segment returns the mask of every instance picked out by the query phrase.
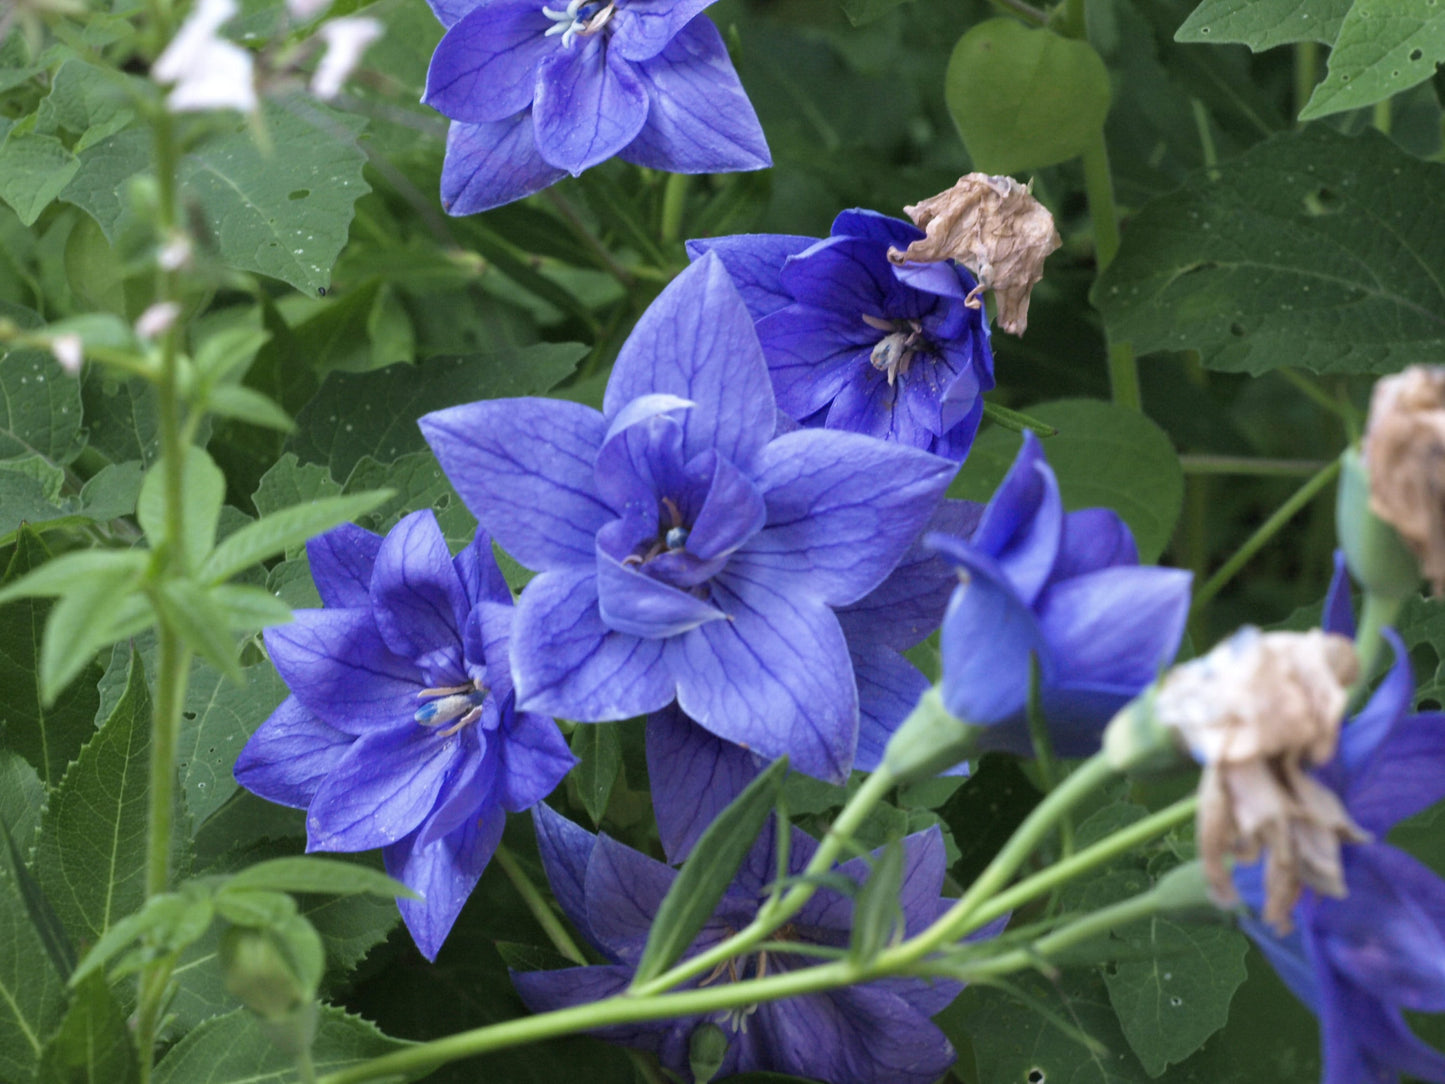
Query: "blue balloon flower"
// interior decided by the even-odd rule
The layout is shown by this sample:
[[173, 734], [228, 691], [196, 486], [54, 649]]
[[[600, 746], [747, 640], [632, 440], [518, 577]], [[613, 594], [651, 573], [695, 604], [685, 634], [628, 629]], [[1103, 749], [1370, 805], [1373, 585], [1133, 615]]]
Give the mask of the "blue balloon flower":
[[424, 101], [451, 119], [441, 184], [442, 206], [453, 215], [471, 214], [516, 200], [615, 156], [643, 166], [684, 174], [760, 169], [772, 164], [760, 125], [733, 68], [717, 28], [701, 13], [710, 0], [434, 0], [432, 8], [447, 29], [431, 61]]
[[827, 239], [785, 235], [741, 235], [688, 242], [689, 254], [717, 253], [732, 274], [755, 320], [781, 411], [803, 424], [859, 432], [921, 448], [958, 461], [966, 457], [983, 415], [983, 393], [995, 386], [989, 329], [972, 274], [950, 261], [896, 266], [887, 258], [890, 247], [902, 249], [925, 235], [912, 224], [867, 210], [848, 210], [838, 215]]
[[673, 701], [710, 732], [769, 758], [787, 754], [800, 771], [839, 782], [848, 776], [858, 739], [858, 699], [847, 643], [835, 611], [863, 597], [886, 577], [929, 520], [955, 470], [952, 462], [852, 433], [804, 429], [775, 436], [777, 413], [752, 321], [721, 263], [711, 257], [685, 270], [644, 314], [616, 360], [601, 412], [560, 400], [520, 399], [478, 402], [429, 414], [421, 420], [423, 432], [462, 499], [500, 544], [525, 565], [541, 571], [520, 596], [511, 664], [521, 706], [584, 721], [616, 720], [657, 711]]
[[[951, 981], [897, 978], [771, 1002], [712, 1016], [652, 1021], [598, 1030], [599, 1037], [655, 1053], [663, 1065], [685, 1081], [693, 1080], [689, 1062], [690, 1037], [700, 1025], [716, 1024], [728, 1042], [718, 1077], [747, 1072], [776, 1072], [838, 1084], [933, 1084], [956, 1057], [947, 1039], [929, 1019], [955, 999], [962, 985]], [[604, 965], [512, 974], [513, 982], [530, 1009], [546, 1012], [611, 996], [627, 988], [644, 947], [651, 921], [677, 871], [603, 835], [595, 836], [541, 805], [534, 812], [541, 856], [559, 904], [578, 930], [610, 962]], [[688, 955], [712, 945], [751, 922], [777, 874], [776, 832], [770, 823], [743, 863], [711, 919], [704, 926]], [[953, 901], [940, 896], [947, 861], [941, 834], [936, 827], [903, 839], [905, 861], [900, 902], [906, 933], [911, 937], [933, 922]], [[772, 940], [843, 948], [849, 943], [853, 900], [823, 887]], [[771, 949], [685, 985], [701, 986], [771, 975], [816, 963], [810, 956]], [[787, 871], [797, 875], [806, 867], [818, 844], [796, 827], [791, 832]], [[871, 865], [859, 857], [836, 867], [832, 873], [862, 884]], [[993, 936], [1003, 923], [997, 922], [973, 937]]]
[[1042, 705], [1056, 753], [1082, 757], [1098, 750], [1103, 726], [1174, 658], [1183, 634], [1190, 604], [1190, 573], [1178, 570], [1138, 566], [1137, 550], [1128, 527], [1110, 509], [1094, 508], [1065, 513], [1055, 477], [1034, 434], [1026, 433], [1018, 456], [969, 540], [933, 533], [925, 539], [960, 567], [960, 578], [941, 626], [942, 698], [949, 711], [966, 722], [987, 727], [991, 747], [1027, 755], [1032, 748], [1025, 715], [1032, 657], [1038, 658]]
[[307, 809], [308, 850], [357, 851], [381, 847], [388, 872], [424, 897], [400, 902], [402, 916], [424, 956], [435, 956], [499, 841], [506, 812], [527, 809], [548, 795], [575, 762], [552, 718], [517, 710], [507, 655], [514, 609], [484, 533], [453, 559], [430, 510], [405, 517], [384, 539], [353, 525], [339, 527], [307, 544], [312, 573], [325, 608], [296, 611], [294, 623], [265, 631], [266, 648], [292, 693], [248, 741], [233, 770], [238, 783], [270, 801]]

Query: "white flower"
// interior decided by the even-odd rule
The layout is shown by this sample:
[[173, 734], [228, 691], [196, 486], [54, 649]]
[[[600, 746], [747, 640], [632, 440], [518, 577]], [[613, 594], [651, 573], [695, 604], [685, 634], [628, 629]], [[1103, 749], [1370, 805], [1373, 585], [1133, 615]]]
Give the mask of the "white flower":
[[317, 16], [330, 7], [332, 0], [286, 0], [286, 5], [292, 17], [299, 22], [307, 22]]
[[176, 230], [160, 248], [157, 254], [157, 261], [162, 270], [175, 271], [190, 266], [193, 254], [193, 250], [190, 238], [182, 232]]
[[79, 334], [71, 332], [57, 335], [51, 338], [49, 345], [52, 353], [64, 371], [71, 375], [79, 375], [83, 358], [83, 340]]
[[327, 45], [327, 50], [317, 67], [311, 82], [311, 90], [319, 98], [326, 100], [334, 99], [358, 63], [365, 49], [383, 33], [382, 23], [371, 18], [338, 18], [325, 23], [318, 32]]
[[236, 0], [201, 0], [153, 66], [152, 75], [158, 82], [175, 84], [167, 98], [167, 107], [174, 112], [232, 108], [248, 113], [257, 108], [253, 61], [249, 52], [218, 35], [219, 28], [237, 12]]
[[181, 306], [177, 303], [172, 301], [153, 304], [144, 311], [136, 321], [135, 330], [139, 337], [146, 340], [154, 340], [165, 334], [172, 326], [180, 312]]

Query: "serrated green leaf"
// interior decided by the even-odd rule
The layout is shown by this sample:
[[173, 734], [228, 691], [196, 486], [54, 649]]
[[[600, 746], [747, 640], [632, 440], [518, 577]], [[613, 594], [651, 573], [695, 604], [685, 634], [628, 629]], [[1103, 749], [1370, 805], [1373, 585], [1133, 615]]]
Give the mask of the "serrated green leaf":
[[681, 956], [713, 913], [776, 804], [787, 769], [786, 756], [770, 764], [712, 822], [698, 840], [657, 910], [633, 982], [635, 986], [656, 977]]
[[76, 962], [74, 950], [62, 922], [42, 887], [25, 865], [24, 857], [12, 834], [4, 824], [0, 824], [0, 842], [8, 849], [11, 865], [15, 872], [18, 888], [33, 927], [37, 933], [57, 973], [64, 982], [74, 970]]
[[[67, 766], [94, 731], [94, 717], [99, 698], [95, 684], [101, 671], [94, 665], [78, 681], [66, 688], [51, 706], [41, 700], [37, 679], [44, 624], [53, 604], [22, 597], [0, 607], [0, 687], [7, 691], [0, 708], [5, 743], [32, 763], [46, 787], [58, 784]], [[53, 564], [43, 543], [32, 531], [21, 529], [14, 554], [1, 582], [9, 587], [33, 570]]]
[[1354, 0], [1203, 0], [1179, 28], [1175, 35], [1176, 41], [1194, 43], [1243, 43], [1257, 52], [1282, 44], [1303, 41], [1331, 44]]
[[82, 420], [80, 389], [75, 378], [66, 373], [49, 353], [33, 350], [14, 349], [0, 353], [0, 460], [36, 455], [58, 464], [69, 463], [81, 449], [80, 427]]
[[213, 550], [198, 573], [199, 578], [208, 582], [219, 582], [262, 560], [304, 544], [307, 540], [343, 523], [355, 520], [388, 500], [392, 494], [388, 491], [371, 491], [352, 495], [324, 498], [305, 504], [295, 505], [272, 512], [228, 537]]
[[45, 1044], [37, 1076], [38, 1084], [130, 1084], [139, 1077], [138, 1061], [124, 1012], [110, 992], [102, 976], [93, 975], [73, 990], [70, 1004], [59, 1029]]
[[65, 1014], [65, 986], [30, 918], [17, 878], [22, 867], [17, 865], [13, 849], [0, 841], [0, 1079], [18, 1081], [33, 1080], [46, 1040], [60, 1024]]
[[950, 58], [945, 79], [945, 102], [976, 169], [998, 174], [1022, 172], [1065, 161], [1082, 153], [1101, 133], [1111, 97], [1108, 70], [1089, 42], [1065, 38], [1045, 28], [1030, 28], [1015, 20], [1000, 18], [979, 23], [959, 39]]
[[45, 800], [45, 786], [35, 768], [16, 751], [0, 747], [0, 822], [11, 834], [21, 854], [28, 854]]
[[90, 739], [53, 793], [42, 818], [35, 863], [41, 884], [77, 945], [95, 941], [122, 917], [139, 909], [145, 898], [146, 844], [151, 701], [141, 660], [133, 655], [124, 694], [104, 726]]
[[[192, 445], [187, 448], [180, 489], [183, 496], [184, 533], [180, 541], [190, 568], [200, 567], [214, 543], [225, 493], [225, 477], [203, 448]], [[166, 496], [166, 463], [161, 459], [147, 471], [138, 499], [137, 517], [153, 548], [157, 548], [168, 539]]]
[[[288, 1084], [296, 1078], [293, 1060], [266, 1037], [253, 1014], [243, 1008], [203, 1023], [174, 1046], [156, 1067], [155, 1084]], [[311, 1057], [317, 1075], [335, 1072], [411, 1045], [384, 1035], [367, 1021], [331, 1006], [323, 1004]]]
[[348, 494], [386, 487], [395, 494], [385, 503], [357, 520], [360, 525], [379, 534], [384, 534], [407, 513], [427, 508], [432, 508], [444, 538], [454, 550], [470, 543], [476, 532], [477, 522], [456, 492], [432, 453], [428, 450], [405, 454], [391, 463], [380, 463], [368, 455], [361, 458], [346, 479], [342, 490]]
[[848, 957], [860, 963], [870, 961], [890, 943], [903, 929], [904, 917], [899, 900], [905, 858], [902, 844], [896, 839], [889, 842], [874, 860], [868, 876], [854, 898]]
[[270, 889], [301, 893], [321, 893], [331, 895], [367, 894], [385, 897], [420, 898], [410, 889], [380, 871], [350, 862], [308, 855], [273, 859], [253, 865], [231, 877], [221, 892], [257, 889]]
[[570, 744], [571, 752], [579, 759], [571, 773], [576, 784], [579, 797], [594, 825], [600, 825], [621, 765], [621, 751], [616, 728], [605, 724], [579, 725], [574, 732]]
[[1187, 926], [1157, 917], [1117, 932], [1135, 958], [1124, 958], [1103, 975], [1109, 997], [1129, 1044], [1150, 1076], [1158, 1076], [1168, 1065], [1188, 1058], [1216, 1031], [1225, 1025], [1234, 993], [1247, 977], [1244, 962], [1249, 943], [1240, 932], [1221, 926]]
[[248, 667], [243, 671], [244, 685], [237, 685], [200, 659], [193, 664], [178, 744], [178, 764], [188, 809], [199, 826], [237, 790], [231, 769], [239, 751], [254, 730], [274, 711], [288, 692], [274, 667], [266, 663]]
[[247, 127], [207, 140], [182, 160], [180, 176], [184, 192], [196, 202], [223, 259], [229, 266], [278, 278], [313, 296], [331, 284], [331, 269], [347, 237], [355, 201], [370, 190], [361, 176], [366, 157], [355, 142], [363, 124], [360, 118], [328, 108], [313, 99], [298, 97], [284, 101], [266, 100], [261, 115], [275, 150], [262, 151]]
[[37, 531], [47, 532], [91, 522], [102, 522], [133, 513], [140, 484], [140, 472], [137, 464], [107, 465], [83, 487], [79, 497], [64, 497], [58, 491], [65, 478], [65, 472], [41, 457], [0, 461], [0, 545], [9, 542], [24, 524]]
[[424, 450], [426, 446], [415, 421], [425, 413], [469, 400], [534, 395], [548, 390], [572, 373], [587, 348], [579, 344], [544, 343], [526, 347], [511, 347], [485, 354], [427, 359], [415, 365], [397, 364], [371, 373], [330, 373], [313, 400], [296, 417], [296, 431], [287, 445], [303, 462], [328, 464], [334, 478], [345, 479], [364, 455], [389, 463], [407, 453]]
[[[300, 464], [295, 454], [288, 452], [273, 464], [262, 477], [252, 500], [262, 519], [290, 507], [309, 504], [318, 500], [340, 496], [342, 485], [333, 478], [325, 466], [313, 463]], [[304, 546], [298, 543], [287, 548], [286, 557], [291, 561], [303, 556]]]
[[1104, 316], [1111, 339], [1132, 342], [1138, 351], [1197, 349], [1209, 368], [1258, 374], [1286, 365], [1324, 373], [1389, 372], [1413, 363], [1434, 363], [1445, 349], [1445, 233], [1433, 227], [1445, 214], [1445, 167], [1416, 160], [1375, 131], [1348, 138], [1318, 124], [1271, 139], [1210, 173], [1196, 175], [1179, 191], [1152, 201], [1133, 217], [1118, 256], [1097, 282], [1091, 297]]
[[1317, 85], [1299, 116], [1303, 121], [1373, 104], [1402, 92], [1430, 78], [1445, 57], [1445, 17], [1436, 0], [1355, 0], [1344, 18], [1330, 53], [1327, 77]]
[[[1184, 474], [1168, 437], [1144, 415], [1099, 400], [1061, 400], [1029, 407], [1030, 414], [1059, 429], [1056, 435], [1043, 440], [1043, 450], [1056, 474], [1066, 510], [1102, 506], [1114, 509], [1131, 528], [1143, 563], [1155, 562], [1169, 541], [1182, 506]], [[1012, 463], [1022, 439], [1017, 433], [995, 427], [980, 436], [949, 495], [987, 502]]]
[[37, 134], [30, 129], [34, 126], [21, 121], [9, 128], [8, 134], [0, 146], [0, 198], [11, 206], [24, 225], [31, 226], [50, 203], [57, 197], [79, 170], [80, 162], [55, 136]]

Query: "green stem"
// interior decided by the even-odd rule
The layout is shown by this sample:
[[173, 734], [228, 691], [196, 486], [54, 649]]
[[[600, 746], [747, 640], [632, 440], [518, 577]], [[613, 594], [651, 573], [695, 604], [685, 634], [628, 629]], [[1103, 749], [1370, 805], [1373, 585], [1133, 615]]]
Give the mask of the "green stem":
[[1000, 9], [1020, 16], [1034, 25], [1043, 26], [1049, 22], [1049, 16], [1047, 12], [1028, 3], [1023, 0], [991, 0], [994, 6]]
[[588, 962], [585, 956], [555, 914], [547, 901], [527, 876], [520, 864], [506, 846], [498, 846], [493, 856], [523, 900], [529, 911], [547, 935], [558, 952], [576, 964], [584, 965]]
[[[1114, 260], [1120, 245], [1120, 232], [1107, 145], [1101, 130], [1089, 144], [1082, 156], [1086, 193], [1095, 232], [1097, 274], [1101, 275]], [[1137, 410], [1143, 409], [1136, 362], [1131, 343], [1110, 341], [1108, 349], [1108, 368], [1113, 402]]]
[[1348, 429], [1358, 426], [1358, 411], [1347, 401], [1330, 395], [1313, 380], [1300, 372], [1289, 368], [1279, 368], [1274, 371], [1322, 409], [1339, 417]]
[[1290, 477], [1303, 477], [1313, 475], [1326, 465], [1318, 460], [1257, 458], [1253, 457], [1218, 455], [1180, 455], [1180, 463], [1186, 475], [1199, 476], [1222, 475], [1236, 475]]
[[880, 768], [866, 778], [831, 826], [796, 884], [781, 896], [773, 897], [761, 907], [751, 923], [733, 936], [706, 951], [681, 962], [660, 976], [631, 990], [632, 995], [642, 997], [658, 994], [697, 974], [704, 973], [729, 959], [746, 953], [779, 928], [815, 894], [818, 885], [809, 881], [830, 870], [842, 849], [868, 815], [893, 785], [893, 776]]
[[683, 221], [689, 187], [692, 179], [688, 174], [670, 174], [664, 187], [660, 232], [660, 236], [664, 245], [673, 245], [681, 240]]
[[1064, 0], [1055, 13], [1059, 31], [1063, 36], [1083, 40], [1086, 35], [1086, 19], [1085, 0]]
[[[178, 382], [178, 326], [174, 325], [163, 335], [161, 342], [161, 364], [157, 390], [162, 469], [164, 474], [165, 516], [170, 563], [177, 572], [184, 575], [186, 562], [185, 548], [182, 544], [185, 517], [183, 488], [185, 449], [181, 439], [180, 407]], [[159, 216], [162, 238], [167, 237], [178, 226], [176, 187], [177, 157], [171, 115], [162, 108], [153, 117]], [[158, 300], [162, 302], [178, 300], [178, 284], [176, 272], [158, 268]]]
[[1024, 413], [1006, 408], [986, 400], [984, 404], [984, 416], [1003, 428], [1016, 432], [1030, 430], [1043, 437], [1049, 437], [1057, 434], [1057, 428]]
[[1337, 458], [1323, 467], [1270, 516], [1196, 593], [1190, 613], [1196, 613], [1216, 596], [1219, 592], [1278, 531], [1338, 476], [1341, 465]]
[[1318, 81], [1320, 48], [1318, 43], [1311, 41], [1303, 41], [1295, 44], [1294, 84], [1295, 112], [1296, 116], [1304, 107], [1311, 96]]
[[139, 1084], [150, 1084], [153, 1068], [153, 1052], [159, 1027], [161, 1013], [167, 1000], [166, 991], [172, 975], [173, 962], [163, 959], [144, 970], [140, 977], [136, 1018], [136, 1038], [139, 1056]]
[[1374, 103], [1372, 119], [1374, 127], [1383, 134], [1390, 135], [1392, 122], [1391, 99], [1387, 98]]
[[570, 203], [553, 188], [547, 188], [542, 194], [558, 213], [574, 235], [598, 260], [601, 265], [626, 289], [630, 290], [633, 285], [633, 275], [618, 262], [582, 220]]

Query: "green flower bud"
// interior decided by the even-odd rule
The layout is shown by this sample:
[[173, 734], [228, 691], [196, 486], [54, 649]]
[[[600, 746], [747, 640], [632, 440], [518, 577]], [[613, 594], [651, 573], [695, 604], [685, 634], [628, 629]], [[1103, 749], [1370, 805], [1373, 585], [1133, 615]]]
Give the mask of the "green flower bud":
[[1383, 520], [1372, 510], [1369, 478], [1360, 451], [1350, 446], [1341, 456], [1342, 469], [1338, 488], [1336, 510], [1337, 535], [1351, 574], [1367, 592], [1393, 599], [1407, 599], [1418, 593], [1422, 576], [1419, 559], [1393, 526]]
[[712, 1023], [703, 1023], [693, 1030], [689, 1039], [689, 1061], [695, 1084], [708, 1084], [719, 1070], [726, 1056], [729, 1044], [727, 1036], [720, 1027]]
[[283, 1019], [314, 997], [315, 989], [300, 979], [282, 946], [271, 931], [241, 926], [230, 926], [221, 934], [219, 952], [226, 990], [263, 1019]]

